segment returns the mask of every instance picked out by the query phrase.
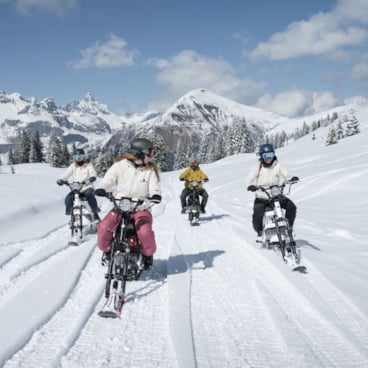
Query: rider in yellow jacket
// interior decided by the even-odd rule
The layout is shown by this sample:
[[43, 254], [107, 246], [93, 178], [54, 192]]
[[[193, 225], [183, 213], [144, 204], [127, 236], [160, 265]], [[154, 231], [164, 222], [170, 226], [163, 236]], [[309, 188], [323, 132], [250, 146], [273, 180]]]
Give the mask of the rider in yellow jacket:
[[182, 192], [180, 197], [181, 201], [181, 206], [182, 208], [181, 213], [185, 213], [185, 208], [187, 205], [186, 199], [189, 194], [193, 188], [191, 181], [197, 181], [198, 183], [197, 189], [199, 194], [202, 198], [201, 205], [201, 212], [205, 214], [205, 209], [208, 199], [208, 194], [203, 187], [203, 182], [207, 182], [209, 180], [207, 175], [201, 170], [197, 161], [193, 161], [185, 171], [180, 174], [179, 179], [181, 181], [185, 181], [185, 187]]

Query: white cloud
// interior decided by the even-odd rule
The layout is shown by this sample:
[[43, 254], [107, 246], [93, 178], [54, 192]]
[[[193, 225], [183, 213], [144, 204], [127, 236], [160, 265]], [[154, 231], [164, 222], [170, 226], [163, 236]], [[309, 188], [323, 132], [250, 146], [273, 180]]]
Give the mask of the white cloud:
[[354, 103], [360, 105], [368, 105], [368, 98], [361, 96], [353, 96], [355, 97], [346, 98], [348, 99], [344, 100], [344, 104], [352, 104]]
[[105, 68], [130, 66], [134, 64], [135, 60], [139, 53], [137, 50], [126, 50], [127, 42], [123, 39], [111, 33], [107, 42], [103, 43], [98, 41], [93, 45], [85, 49], [80, 51], [82, 58], [75, 62], [68, 62], [69, 65], [77, 69], [82, 69], [92, 67]]
[[354, 64], [351, 71], [351, 77], [354, 79], [359, 80], [364, 79], [368, 79], [368, 54], [366, 54], [363, 58]]
[[158, 100], [152, 103], [150, 108], [162, 110], [170, 105], [174, 99], [180, 97], [190, 90], [198, 88], [206, 88], [218, 94], [235, 100], [242, 103], [251, 103], [256, 101], [256, 97], [264, 86], [249, 79], [241, 79], [236, 76], [236, 70], [226, 61], [219, 59], [210, 58], [199, 54], [192, 50], [185, 50], [168, 59], [153, 59], [149, 60], [149, 64], [155, 66], [159, 71], [157, 78], [158, 83], [167, 86], [167, 92]]
[[17, 11], [26, 15], [30, 14], [34, 11], [43, 11], [59, 15], [63, 15], [72, 9], [77, 5], [78, 0], [16, 0], [14, 1]]
[[328, 13], [319, 13], [306, 20], [291, 23], [285, 31], [276, 33], [270, 37], [268, 41], [259, 44], [250, 54], [253, 60], [264, 57], [276, 60], [283, 60], [308, 55], [323, 55], [329, 53], [338, 52], [343, 48], [348, 46], [359, 45], [368, 40], [368, 30], [363, 26], [368, 23], [368, 3], [364, 0], [340, 0], [335, 9]]
[[265, 110], [275, 112], [288, 117], [294, 117], [314, 114], [316, 113], [325, 111], [341, 104], [341, 102], [334, 97], [330, 92], [318, 92], [296, 89], [282, 92], [274, 96], [266, 94], [258, 99], [257, 106]]

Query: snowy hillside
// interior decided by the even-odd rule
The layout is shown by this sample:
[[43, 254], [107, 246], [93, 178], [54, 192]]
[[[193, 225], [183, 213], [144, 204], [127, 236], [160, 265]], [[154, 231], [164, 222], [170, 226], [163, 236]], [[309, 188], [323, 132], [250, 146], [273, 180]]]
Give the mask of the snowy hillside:
[[[309, 135], [277, 151], [280, 161], [294, 174], [301, 178], [301, 182], [293, 187], [290, 196], [299, 208], [295, 228], [297, 246], [307, 269], [305, 273], [293, 272], [283, 263], [280, 255], [257, 246], [251, 224], [253, 196], [244, 186], [244, 178], [257, 159], [254, 154], [237, 155], [201, 167], [211, 177], [206, 186], [210, 196], [207, 213], [202, 216], [200, 227], [190, 227], [185, 215], [181, 215], [179, 200], [182, 184], [178, 179], [179, 172], [167, 172], [162, 177], [163, 202], [153, 208], [155, 232], [158, 244], [153, 269], [136, 282], [128, 283], [129, 296], [120, 319], [110, 321], [96, 315], [103, 303], [104, 269], [100, 264], [101, 253], [96, 247], [95, 234], [79, 247], [67, 247], [69, 233], [63, 200], [66, 190], [55, 183], [64, 169], [54, 169], [42, 164], [16, 165], [14, 175], [6, 165], [0, 168], [2, 210], [0, 216], [0, 365], [6, 368], [23, 367], [99, 368], [103, 367], [232, 368], [262, 367], [289, 368], [368, 367], [368, 252], [367, 248], [368, 122], [368, 108], [359, 114], [361, 133], [341, 140], [335, 145], [325, 146], [327, 128], [319, 128], [313, 141]], [[100, 199], [104, 214], [110, 207], [108, 201]]]

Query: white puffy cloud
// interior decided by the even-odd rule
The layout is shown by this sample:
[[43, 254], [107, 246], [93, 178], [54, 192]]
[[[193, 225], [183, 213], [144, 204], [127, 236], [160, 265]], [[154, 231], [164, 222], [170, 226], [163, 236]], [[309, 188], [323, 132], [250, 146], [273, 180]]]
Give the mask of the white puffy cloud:
[[81, 59], [75, 62], [69, 62], [68, 65], [77, 69], [81, 69], [93, 67], [101, 68], [122, 67], [134, 65], [135, 59], [139, 53], [137, 50], [127, 50], [127, 42], [123, 39], [111, 33], [107, 42], [103, 43], [99, 41], [96, 42], [91, 46], [80, 51]]
[[341, 102], [334, 97], [330, 92], [318, 92], [296, 89], [282, 92], [274, 96], [266, 94], [259, 98], [257, 102], [257, 106], [265, 110], [275, 112], [288, 117], [295, 117], [314, 114], [316, 113], [325, 111], [341, 104]]
[[171, 102], [176, 98], [180, 97], [190, 90], [198, 88], [206, 88], [218, 94], [242, 103], [251, 103], [256, 101], [256, 97], [262, 89], [263, 85], [257, 83], [250, 79], [241, 79], [237, 77], [235, 69], [227, 62], [223, 60], [212, 58], [199, 54], [192, 50], [185, 50], [167, 59], [153, 59], [149, 60], [149, 64], [155, 66], [159, 71], [157, 77], [157, 82], [162, 85], [166, 86], [167, 90], [164, 96], [152, 103], [150, 107], [156, 109], [162, 109], [168, 107]]
[[368, 24], [368, 2], [365, 0], [340, 0], [332, 11], [328, 13], [319, 13], [312, 16], [309, 19], [291, 23], [285, 31], [276, 33], [271, 36], [268, 41], [258, 44], [256, 48], [250, 53], [250, 57], [254, 60], [260, 58], [268, 58], [274, 60], [282, 60], [299, 57], [307, 55], [322, 55], [337, 52], [341, 52], [341, 48], [356, 45], [360, 45], [368, 40], [368, 31], [365, 25]]

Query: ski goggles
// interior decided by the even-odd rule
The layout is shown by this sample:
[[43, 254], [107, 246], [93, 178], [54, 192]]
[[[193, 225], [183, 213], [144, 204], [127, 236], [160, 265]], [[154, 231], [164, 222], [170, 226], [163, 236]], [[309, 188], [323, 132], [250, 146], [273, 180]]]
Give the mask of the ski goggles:
[[73, 160], [79, 161], [84, 160], [86, 156], [84, 155], [86, 154], [74, 154], [73, 156]]
[[148, 149], [145, 149], [140, 152], [142, 152], [147, 156], [150, 158], [152, 158], [154, 155], [154, 149], [152, 148]]
[[273, 152], [263, 152], [261, 156], [263, 160], [269, 159], [273, 159], [275, 157], [275, 153]]

